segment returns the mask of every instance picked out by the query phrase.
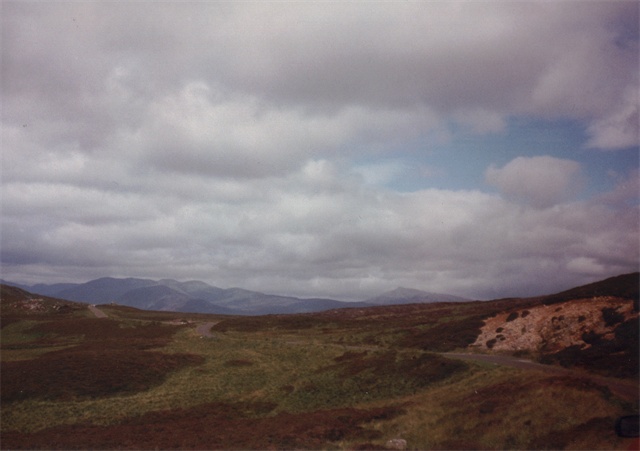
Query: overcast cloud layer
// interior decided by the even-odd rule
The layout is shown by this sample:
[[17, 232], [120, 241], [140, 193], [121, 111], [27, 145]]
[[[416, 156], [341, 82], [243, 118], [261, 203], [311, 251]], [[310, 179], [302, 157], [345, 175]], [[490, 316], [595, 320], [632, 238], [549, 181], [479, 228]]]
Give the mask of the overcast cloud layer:
[[362, 299], [399, 285], [478, 298], [541, 294], [639, 269], [638, 151], [638, 3], [634, 1], [548, 2], [447, 2], [305, 3], [203, 2], [187, 3], [37, 2], [2, 1], [2, 80], [2, 191], [1, 278], [24, 283], [82, 281], [102, 276], [199, 279], [224, 288], [234, 286], [282, 294]]

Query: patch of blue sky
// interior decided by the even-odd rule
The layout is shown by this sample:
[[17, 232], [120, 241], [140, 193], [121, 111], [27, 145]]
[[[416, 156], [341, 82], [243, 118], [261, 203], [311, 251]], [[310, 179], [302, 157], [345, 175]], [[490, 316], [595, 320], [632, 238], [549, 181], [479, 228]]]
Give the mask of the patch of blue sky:
[[359, 158], [355, 163], [356, 171], [364, 175], [367, 182], [402, 192], [407, 192], [431, 188], [457, 190], [479, 190], [487, 192], [496, 192], [485, 181], [485, 172], [492, 164], [499, 169], [517, 157], [530, 157], [546, 155], [556, 158], [572, 160], [581, 164], [585, 183], [580, 198], [588, 198], [611, 190], [623, 179], [639, 168], [640, 152], [639, 146], [613, 151], [606, 151], [585, 147], [588, 139], [584, 125], [579, 121], [518, 118], [509, 120], [504, 131], [481, 135], [475, 134], [461, 127], [451, 126], [449, 139], [434, 139], [431, 135], [405, 144], [403, 148], [397, 148], [382, 157], [379, 153]]

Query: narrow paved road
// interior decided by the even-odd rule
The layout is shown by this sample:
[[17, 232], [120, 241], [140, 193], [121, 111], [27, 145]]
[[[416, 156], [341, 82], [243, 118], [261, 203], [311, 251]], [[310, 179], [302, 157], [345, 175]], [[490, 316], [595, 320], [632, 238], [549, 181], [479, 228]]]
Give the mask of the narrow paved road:
[[582, 378], [587, 378], [601, 385], [607, 386], [614, 393], [630, 401], [638, 401], [639, 393], [639, 387], [637, 382], [606, 377], [597, 375], [578, 369], [569, 369], [556, 366], [537, 363], [532, 361], [515, 357], [502, 355], [468, 354], [464, 353], [443, 353], [442, 356], [463, 360], [487, 363], [501, 366], [505, 366], [527, 370], [536, 370], [545, 372], [549, 374], [553, 374], [577, 377]]
[[91, 312], [98, 318], [106, 318], [108, 317], [104, 312], [99, 309], [94, 305], [89, 305], [88, 307]]

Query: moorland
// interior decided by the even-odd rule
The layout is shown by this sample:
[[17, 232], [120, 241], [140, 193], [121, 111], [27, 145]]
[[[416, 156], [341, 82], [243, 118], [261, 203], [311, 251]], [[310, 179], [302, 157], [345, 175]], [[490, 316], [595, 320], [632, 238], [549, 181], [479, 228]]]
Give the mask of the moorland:
[[15, 287], [1, 285], [1, 449], [623, 449], [627, 449], [629, 440], [617, 437], [612, 426], [619, 415], [638, 414], [638, 272], [606, 280], [549, 296], [469, 302], [416, 304], [350, 308], [291, 315], [241, 316], [141, 310], [116, 304], [91, 305], [36, 295]]

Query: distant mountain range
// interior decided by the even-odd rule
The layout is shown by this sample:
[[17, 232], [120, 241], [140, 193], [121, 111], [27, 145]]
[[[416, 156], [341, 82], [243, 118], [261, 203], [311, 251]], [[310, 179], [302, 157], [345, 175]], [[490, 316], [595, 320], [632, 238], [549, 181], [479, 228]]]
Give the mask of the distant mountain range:
[[33, 293], [73, 301], [97, 304], [114, 303], [147, 310], [153, 310], [240, 315], [253, 315], [306, 313], [341, 308], [365, 307], [379, 305], [393, 305], [414, 303], [459, 302], [468, 300], [459, 297], [406, 288], [399, 288], [361, 302], [347, 302], [330, 299], [314, 298], [303, 299], [295, 297], [269, 294], [237, 288], [222, 289], [200, 281], [179, 282], [168, 278], [157, 281], [149, 279], [104, 277], [80, 284], [69, 283], [25, 285], [4, 281], [2, 283], [23, 289]]

